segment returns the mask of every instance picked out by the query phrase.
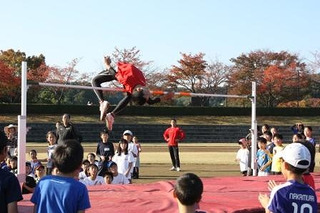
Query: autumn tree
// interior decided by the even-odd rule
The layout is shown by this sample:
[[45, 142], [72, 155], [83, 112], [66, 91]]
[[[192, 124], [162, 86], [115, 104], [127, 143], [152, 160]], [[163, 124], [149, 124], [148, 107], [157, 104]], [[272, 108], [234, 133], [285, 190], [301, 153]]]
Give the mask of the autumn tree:
[[[205, 74], [205, 69], [207, 65], [206, 61], [203, 58], [205, 53], [199, 53], [194, 55], [190, 54], [181, 53], [182, 59], [178, 60], [179, 66], [173, 65], [168, 75], [168, 80], [172, 85], [172, 87], [176, 86], [178, 88], [194, 93], [198, 92], [203, 86], [203, 78]], [[202, 105], [208, 100], [201, 100], [201, 98], [192, 98], [192, 105]]]
[[[25, 56], [27, 55], [19, 50], [17, 51], [10, 49], [5, 51], [1, 50], [0, 55], [0, 61], [8, 68], [5, 73], [2, 69], [1, 72], [2, 78], [11, 79], [10, 84], [5, 87], [7, 92], [5, 96], [5, 102], [16, 102], [20, 101], [21, 87], [20, 88], [21, 80], [21, 67], [22, 61], [26, 61], [28, 66], [27, 73], [28, 79], [37, 80], [42, 80], [46, 79], [47, 71], [46, 73], [45, 57], [41, 54], [38, 56]], [[31, 98], [35, 95], [34, 91], [30, 90], [28, 94], [29, 98]], [[7, 72], [9, 68], [10, 72]], [[1, 88], [5, 84], [2, 84]]]
[[[74, 83], [74, 81], [78, 80], [79, 71], [76, 69], [79, 59], [73, 59], [72, 61], [68, 63], [66, 67], [50, 66], [47, 68], [48, 74], [46, 81], [52, 83], [66, 84], [70, 84]], [[51, 87], [44, 87], [46, 88], [41, 88], [41, 91], [39, 95], [39, 100], [40, 102], [44, 101], [46, 103], [50, 102], [56, 104], [60, 104], [64, 103], [65, 93], [67, 89], [68, 88]], [[79, 92], [78, 89], [77, 92]]]
[[284, 101], [292, 100], [293, 98], [297, 100], [301, 99], [306, 92], [303, 88], [308, 82], [309, 78], [309, 74], [305, 63], [301, 62], [297, 55], [288, 53], [287, 51], [275, 52], [258, 50], [247, 54], [242, 54], [236, 58], [232, 58], [230, 61], [234, 63], [231, 74], [229, 78], [229, 94], [236, 94], [240, 95], [251, 94], [251, 82], [253, 81], [257, 82], [257, 101], [261, 106], [270, 107], [274, 107]]

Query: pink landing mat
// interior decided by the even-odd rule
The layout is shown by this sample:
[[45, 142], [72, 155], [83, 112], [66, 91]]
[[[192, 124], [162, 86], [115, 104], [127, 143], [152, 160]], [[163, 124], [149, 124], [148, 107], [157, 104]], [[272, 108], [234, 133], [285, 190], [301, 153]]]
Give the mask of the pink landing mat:
[[[86, 212], [98, 213], [113, 212], [117, 213], [132, 212], [155, 213], [159, 212], [178, 213], [178, 207], [172, 195], [172, 190], [174, 181], [161, 181], [156, 183], [124, 185], [104, 185], [88, 187], [91, 206]], [[204, 191], [202, 200], [199, 204], [201, 210], [208, 212], [218, 213], [223, 212], [264, 212], [257, 199], [259, 192], [264, 193], [269, 193], [267, 186], [268, 180], [273, 179], [280, 183], [285, 181], [282, 175], [277, 176], [259, 177], [224, 177], [202, 178], [204, 185]], [[31, 195], [24, 195], [24, 200], [19, 202], [19, 212], [26, 213], [30, 213], [33, 209], [33, 205], [30, 201]], [[320, 195], [320, 173], [313, 174], [315, 181], [317, 195]]]

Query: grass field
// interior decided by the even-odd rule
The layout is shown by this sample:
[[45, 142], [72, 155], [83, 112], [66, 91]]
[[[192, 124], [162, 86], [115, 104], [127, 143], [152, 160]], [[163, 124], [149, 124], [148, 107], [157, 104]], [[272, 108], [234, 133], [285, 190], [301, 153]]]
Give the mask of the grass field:
[[[238, 164], [235, 161], [235, 156], [238, 149], [238, 143], [231, 144], [229, 143], [218, 144], [210, 143], [212, 144], [204, 143], [181, 143], [180, 148], [181, 172], [169, 171], [171, 167], [171, 163], [166, 144], [142, 144], [142, 150], [140, 159], [141, 163], [140, 172], [140, 179], [133, 179], [133, 183], [146, 183], [164, 180], [171, 180], [175, 179], [183, 173], [190, 172], [196, 173], [201, 177], [210, 177], [233, 176], [240, 176]], [[37, 143], [27, 143], [27, 152], [31, 149], [36, 149], [38, 152], [38, 158], [41, 159], [46, 157], [46, 143], [41, 144]], [[96, 147], [94, 143], [85, 143], [83, 144], [85, 151], [85, 156], [90, 152], [94, 152]], [[320, 158], [319, 153], [317, 153], [316, 160], [316, 167], [315, 172], [320, 171], [319, 162]], [[30, 157], [27, 153], [27, 161]]]
[[[223, 144], [207, 143], [180, 143], [181, 172], [175, 172], [169, 171], [171, 164], [169, 155], [166, 144], [142, 144], [140, 179], [134, 180], [134, 183], [145, 183], [163, 180], [170, 180], [175, 179], [184, 172], [192, 172], [197, 173], [200, 177], [229, 176], [240, 176], [239, 167], [235, 160], [235, 156], [238, 149], [238, 144], [234, 143]], [[222, 125], [250, 125], [252, 119], [248, 116], [241, 116], [237, 117], [231, 116], [185, 116], [183, 117], [178, 117], [178, 124], [183, 125], [199, 125], [203, 124]], [[306, 125], [317, 126], [320, 121], [320, 115], [313, 117], [257, 117], [258, 124], [267, 123], [271, 125], [291, 125], [298, 122], [302, 122]], [[116, 123], [141, 124], [169, 124], [171, 117], [167, 117], [119, 116], [116, 119]], [[27, 118], [28, 123], [36, 122], [45, 123], [54, 123], [61, 120], [61, 115], [34, 115], [30, 114]], [[77, 123], [98, 123], [98, 114], [95, 116], [84, 116], [72, 115], [72, 122]], [[45, 158], [46, 143], [27, 143], [27, 151], [35, 148], [38, 152], [38, 158]], [[0, 115], [0, 122], [5, 123], [17, 123], [17, 115]], [[96, 143], [83, 143], [85, 151], [85, 157], [88, 152], [95, 152]], [[316, 172], [320, 171], [319, 162], [319, 153], [316, 154]], [[26, 158], [29, 159], [28, 153]]]

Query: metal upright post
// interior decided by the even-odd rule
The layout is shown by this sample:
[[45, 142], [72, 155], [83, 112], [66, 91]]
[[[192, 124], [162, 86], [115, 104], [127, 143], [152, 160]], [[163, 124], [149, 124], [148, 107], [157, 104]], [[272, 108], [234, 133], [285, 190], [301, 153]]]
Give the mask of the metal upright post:
[[26, 127], [26, 122], [27, 102], [27, 88], [28, 90], [27, 83], [27, 62], [22, 62], [21, 79], [21, 115], [18, 115], [18, 168], [18, 174], [17, 176], [20, 182], [25, 182], [26, 168], [25, 170], [26, 154], [26, 132], [27, 134]]

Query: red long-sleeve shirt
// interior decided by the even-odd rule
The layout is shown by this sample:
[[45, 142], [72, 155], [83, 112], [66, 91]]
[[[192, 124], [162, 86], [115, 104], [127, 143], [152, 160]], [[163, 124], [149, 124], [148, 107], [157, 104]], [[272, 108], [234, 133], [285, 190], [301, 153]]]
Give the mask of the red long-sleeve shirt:
[[142, 71], [141, 71], [133, 65], [131, 64], [119, 62], [117, 65], [118, 66], [118, 70], [115, 76], [118, 82], [122, 84], [123, 85], [126, 92], [132, 93], [134, 89], [137, 85], [145, 86], [146, 85], [146, 81]]
[[180, 141], [184, 139], [185, 138], [185, 134], [183, 130], [181, 128], [177, 127], [170, 127], [166, 129], [163, 135], [165, 141], [167, 141], [169, 147], [170, 146], [178, 146], [178, 141]]

